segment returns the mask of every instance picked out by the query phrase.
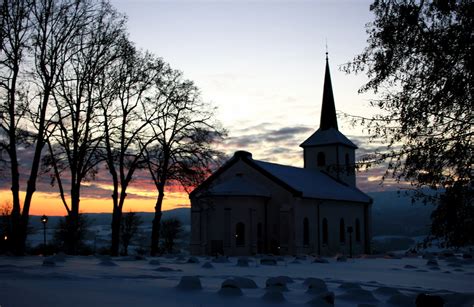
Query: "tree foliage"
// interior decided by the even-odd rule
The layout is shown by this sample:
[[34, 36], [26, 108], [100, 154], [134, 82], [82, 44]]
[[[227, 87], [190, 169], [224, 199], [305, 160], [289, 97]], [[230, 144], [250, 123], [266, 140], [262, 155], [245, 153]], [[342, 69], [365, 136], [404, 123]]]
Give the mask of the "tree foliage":
[[381, 110], [381, 115], [363, 120], [374, 137], [385, 139], [388, 144], [388, 151], [376, 156], [377, 162], [389, 160], [388, 169], [397, 180], [406, 179], [418, 187], [428, 186], [432, 188], [447, 187], [451, 186], [457, 181], [470, 181], [472, 177], [471, 165], [472, 161], [473, 116], [472, 107], [473, 48], [472, 31], [474, 24], [474, 3], [468, 0], [421, 1], [407, 0], [375, 0], [370, 8], [376, 19], [368, 25], [368, 47], [344, 68], [349, 72], [365, 72], [370, 79], [360, 90], [362, 92], [373, 91], [379, 94], [380, 98], [370, 103]]
[[161, 221], [161, 230], [160, 230], [162, 238], [162, 242], [163, 250], [172, 254], [175, 243], [175, 241], [183, 231], [182, 224], [180, 220], [176, 218], [169, 218]]
[[456, 184], [452, 187], [449, 187], [441, 197], [438, 205], [431, 215], [433, 222], [431, 226], [431, 233], [434, 238], [441, 239], [443, 245], [447, 247], [453, 247], [457, 248], [467, 245], [474, 245], [474, 208], [473, 204], [474, 200], [474, 193], [472, 189], [460, 184]]
[[136, 237], [139, 231], [139, 227], [143, 224], [141, 217], [134, 212], [131, 211], [123, 215], [121, 222], [120, 234], [122, 249], [122, 255], [128, 255], [128, 247], [133, 241]]
[[369, 9], [375, 14], [375, 21], [367, 25], [368, 45], [361, 54], [344, 67], [347, 72], [366, 73], [370, 80], [359, 90], [363, 92], [372, 91], [379, 94], [380, 98], [371, 102], [372, 106], [380, 109], [381, 113], [371, 118], [357, 118], [367, 126], [373, 138], [380, 138], [388, 144], [388, 150], [375, 155], [371, 162], [388, 163], [386, 176], [390, 173], [397, 180], [407, 180], [420, 192], [425, 187], [441, 190], [442, 195], [432, 216], [432, 235], [445, 241], [446, 245], [459, 246], [473, 243], [474, 231], [470, 230], [474, 216], [472, 200], [473, 159], [472, 148], [474, 119], [472, 110], [473, 56], [474, 3], [469, 0], [439, 0], [435, 1], [411, 0], [375, 0]]

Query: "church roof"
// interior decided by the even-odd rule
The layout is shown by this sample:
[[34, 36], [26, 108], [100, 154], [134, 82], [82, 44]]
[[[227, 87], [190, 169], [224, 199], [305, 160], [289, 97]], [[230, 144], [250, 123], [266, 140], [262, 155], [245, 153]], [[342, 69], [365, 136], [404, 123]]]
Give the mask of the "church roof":
[[339, 131], [333, 128], [327, 130], [323, 130], [319, 129], [307, 139], [299, 146], [303, 147], [318, 146], [334, 144], [340, 144], [357, 149], [357, 146]]
[[230, 196], [228, 195], [237, 196], [249, 196], [270, 197], [271, 195], [266, 189], [258, 185], [245, 180], [244, 176], [239, 174], [219, 184], [215, 185], [209, 189], [207, 193], [214, 196]]
[[300, 192], [302, 197], [329, 200], [336, 200], [360, 202], [366, 203], [371, 202], [371, 198], [357, 188], [348, 186], [326, 174], [318, 170], [294, 167], [256, 160], [252, 160], [255, 164], [282, 181], [294, 189]]
[[239, 151], [234, 154], [233, 158], [228, 161], [199, 186], [195, 190], [191, 192], [190, 197], [192, 197], [204, 189], [209, 188], [209, 192], [214, 195], [257, 196], [269, 196], [268, 192], [264, 189], [237, 176], [222, 183], [212, 186], [212, 182], [222, 173], [240, 160], [253, 168], [294, 195], [300, 197], [326, 200], [347, 201], [367, 203], [371, 203], [371, 198], [357, 188], [349, 186], [335, 179], [329, 175], [316, 169], [307, 169], [283, 165], [262, 161], [252, 159], [252, 155], [244, 151]]

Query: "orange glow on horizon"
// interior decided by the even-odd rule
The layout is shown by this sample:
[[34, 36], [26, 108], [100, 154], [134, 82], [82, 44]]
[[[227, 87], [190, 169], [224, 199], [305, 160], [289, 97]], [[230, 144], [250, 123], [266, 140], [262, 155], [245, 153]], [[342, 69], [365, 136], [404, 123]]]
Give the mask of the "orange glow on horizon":
[[[62, 202], [58, 193], [48, 192], [36, 192], [33, 196], [32, 203], [30, 210], [30, 215], [39, 215], [62, 216], [66, 215], [66, 210]], [[146, 212], [154, 212], [156, 200], [156, 192], [146, 192], [144, 197], [141, 192], [139, 197], [127, 197], [124, 206], [123, 211]], [[89, 213], [112, 213], [112, 198], [103, 198], [81, 197], [80, 206], [80, 212]], [[165, 211], [181, 207], [189, 207], [189, 200], [188, 196], [185, 192], [171, 191], [165, 193], [165, 197], [163, 203], [163, 211]], [[11, 203], [12, 196], [10, 190], [0, 190], [0, 207], [7, 203]], [[20, 199], [23, 200], [25, 196], [25, 191], [20, 192]]]

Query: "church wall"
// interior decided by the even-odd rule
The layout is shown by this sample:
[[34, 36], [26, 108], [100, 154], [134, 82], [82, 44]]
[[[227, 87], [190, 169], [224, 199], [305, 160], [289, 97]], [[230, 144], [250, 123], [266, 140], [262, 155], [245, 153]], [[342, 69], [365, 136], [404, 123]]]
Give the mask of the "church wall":
[[[356, 186], [356, 179], [354, 170], [355, 160], [355, 150], [346, 146], [338, 145], [329, 145], [325, 146], [305, 147], [304, 152], [305, 168], [310, 168], [322, 170], [328, 172], [336, 179], [339, 175], [339, 179], [351, 186]], [[325, 166], [318, 166], [318, 154], [321, 152], [325, 154]], [[349, 154], [349, 162], [350, 168], [346, 168], [346, 154]], [[339, 165], [339, 174], [337, 165]]]
[[[243, 162], [239, 161], [224, 172], [215, 180], [214, 184], [218, 184], [241, 173], [246, 180], [266, 189], [272, 195], [271, 199], [247, 197], [211, 197], [215, 212], [208, 214], [208, 219], [204, 224], [211, 225], [207, 231], [208, 237], [199, 236], [193, 233], [191, 240], [191, 252], [195, 254], [210, 253], [212, 240], [224, 240], [224, 229], [229, 233], [228, 224], [232, 224], [231, 235], [235, 235], [235, 224], [240, 220], [244, 221], [246, 232], [250, 229], [248, 212], [251, 208], [255, 210], [252, 220], [253, 232], [248, 234], [253, 240], [254, 247], [237, 248], [233, 239], [230, 246], [225, 242], [224, 252], [228, 255], [241, 255], [267, 251], [266, 252], [286, 254], [290, 253], [293, 234], [291, 225], [292, 205], [292, 194]], [[203, 213], [194, 213], [192, 217], [193, 232], [200, 227], [195, 228], [199, 222], [204, 223]], [[266, 234], [267, 240], [262, 239], [259, 247], [258, 243], [257, 232], [258, 223], [262, 223], [262, 236]], [[197, 209], [197, 199], [191, 199], [192, 211]], [[265, 227], [265, 206], [267, 210], [266, 230]], [[227, 211], [228, 218], [226, 218], [225, 208], [232, 209]], [[207, 248], [198, 248], [204, 244]]]
[[[365, 230], [364, 223], [364, 204], [347, 202], [327, 201], [323, 201], [320, 206], [321, 229], [323, 226], [323, 219], [326, 218], [328, 222], [328, 244], [323, 244], [323, 233], [322, 228], [320, 233], [321, 245], [321, 255], [333, 255], [338, 253], [342, 253], [346, 255], [350, 254], [349, 234], [346, 229], [350, 226], [353, 228], [352, 241], [353, 254], [355, 255], [364, 253]], [[344, 220], [345, 236], [345, 242], [340, 242], [340, 222], [342, 218]], [[360, 241], [356, 241], [356, 219], [358, 219], [360, 224]]]
[[[317, 201], [313, 200], [305, 199], [298, 199], [295, 207], [295, 211], [293, 224], [295, 225], [294, 248], [294, 254], [317, 254], [318, 250], [317, 249], [318, 236], [317, 229]], [[305, 244], [304, 239], [304, 219], [308, 217], [308, 244]]]

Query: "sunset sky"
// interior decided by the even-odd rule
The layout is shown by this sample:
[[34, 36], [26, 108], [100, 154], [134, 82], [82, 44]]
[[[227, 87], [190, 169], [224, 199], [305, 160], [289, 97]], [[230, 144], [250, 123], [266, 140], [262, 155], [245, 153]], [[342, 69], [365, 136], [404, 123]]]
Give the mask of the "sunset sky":
[[[365, 24], [373, 19], [369, 9], [370, 1], [361, 0], [281, 1], [266, 0], [254, 1], [225, 0], [221, 1], [204, 1], [112, 0], [113, 5], [128, 16], [128, 27], [131, 39], [140, 48], [148, 50], [161, 57], [175, 68], [184, 72], [185, 77], [194, 81], [202, 91], [202, 98], [218, 108], [216, 116], [229, 133], [221, 149], [230, 156], [235, 150], [246, 150], [252, 152], [253, 158], [302, 167], [302, 150], [298, 145], [318, 128], [323, 85], [326, 45], [327, 41], [337, 111], [367, 116], [377, 111], [368, 106], [369, 94], [360, 95], [356, 93], [366, 80], [364, 76], [347, 75], [339, 70], [340, 66], [351, 59], [364, 48], [366, 41]], [[110, 212], [112, 207], [108, 172], [103, 167], [95, 181], [87, 182], [82, 191], [81, 212]], [[157, 192], [145, 173], [139, 175], [128, 192], [128, 197], [124, 210], [143, 211], [153, 211]], [[31, 209], [32, 214], [64, 215], [66, 211], [59, 200], [56, 186], [51, 187], [49, 177], [42, 176]], [[364, 153], [374, 146], [368, 143], [367, 137], [361, 129], [352, 127], [345, 119], [339, 116], [339, 129], [360, 147], [359, 153]], [[358, 174], [358, 186], [367, 192], [383, 189], [379, 185], [379, 171], [374, 170]], [[165, 209], [189, 205], [187, 194], [177, 188], [167, 193], [164, 205]], [[8, 174], [4, 174], [0, 181], [0, 205], [10, 198]]]

